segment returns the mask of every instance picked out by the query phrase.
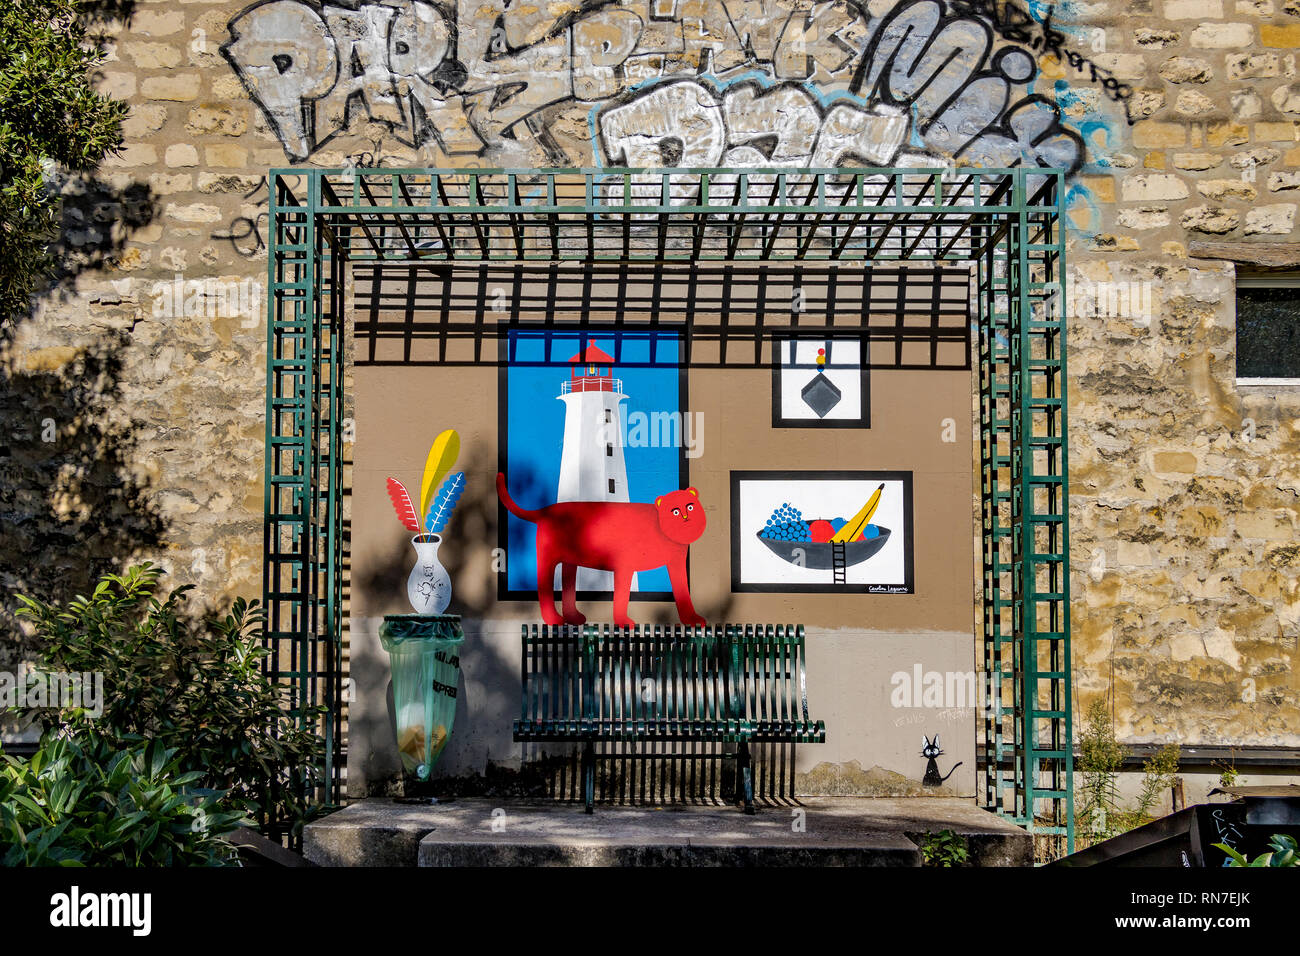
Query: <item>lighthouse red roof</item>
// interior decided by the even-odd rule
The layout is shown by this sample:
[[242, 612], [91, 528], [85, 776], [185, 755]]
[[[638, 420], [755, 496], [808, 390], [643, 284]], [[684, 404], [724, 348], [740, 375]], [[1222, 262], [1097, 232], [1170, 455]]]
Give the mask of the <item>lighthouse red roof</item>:
[[596, 346], [596, 340], [591, 339], [585, 349], [571, 357], [568, 361], [573, 364], [595, 364], [610, 365], [614, 363], [614, 358]]

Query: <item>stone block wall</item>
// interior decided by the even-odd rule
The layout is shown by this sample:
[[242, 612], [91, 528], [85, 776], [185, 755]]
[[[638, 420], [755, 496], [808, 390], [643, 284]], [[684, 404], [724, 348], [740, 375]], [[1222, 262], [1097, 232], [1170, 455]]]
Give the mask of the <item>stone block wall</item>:
[[1113, 690], [1121, 740], [1300, 745], [1300, 680], [1293, 662], [1300, 625], [1300, 388], [1239, 388], [1235, 381], [1233, 265], [1196, 257], [1193, 241], [1294, 241], [1300, 189], [1300, 6], [1293, 0], [1103, 0], [1046, 7], [948, 1], [652, 0], [453, 3], [137, 0], [128, 23], [116, 27], [99, 85], [133, 104], [123, 149], [93, 177], [64, 181], [67, 272], [13, 330], [0, 351], [2, 552], [0, 592], [66, 596], [104, 567], [152, 556], [213, 601], [260, 592], [267, 169], [291, 165], [906, 165], [1047, 163], [1071, 169], [1071, 504], [1076, 678], [1081, 703]]
[[1196, 242], [1238, 241], [1244, 245], [1294, 240], [1300, 169], [1300, 100], [1295, 97], [1300, 8], [1293, 3], [1205, 0], [1142, 3], [1074, 5], [1075, 21], [1101, 51], [1091, 56], [1134, 88], [1129, 107], [1134, 123], [1111, 119], [1093, 133], [1090, 171], [1109, 168], [1107, 177], [1079, 176], [1098, 204], [1085, 214], [1094, 233], [1074, 242], [1070, 377], [1074, 659], [1079, 699], [1114, 690], [1120, 739], [1296, 746], [1300, 684], [1294, 664], [1300, 621], [1300, 568], [1296, 532], [1300, 485], [1300, 388], [1236, 385], [1234, 265], [1196, 258]]

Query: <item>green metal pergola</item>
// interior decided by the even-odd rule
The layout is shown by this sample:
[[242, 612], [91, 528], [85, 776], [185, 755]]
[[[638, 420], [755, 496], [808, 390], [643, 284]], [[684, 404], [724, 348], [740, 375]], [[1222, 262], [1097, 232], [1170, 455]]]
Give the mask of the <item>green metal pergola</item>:
[[[983, 692], [982, 803], [1033, 832], [1063, 835], [1073, 848], [1072, 747], [1064, 266], [1064, 173], [1046, 169], [365, 169], [278, 169], [270, 173], [264, 588], [269, 669], [290, 688], [295, 714], [324, 706], [318, 728], [327, 745], [325, 802], [341, 799], [345, 733], [343, 479], [345, 292], [351, 267], [470, 269], [513, 264], [637, 264], [678, 271], [696, 264], [847, 265], [893, 273], [900, 289], [926, 270], [968, 269], [974, 290], [954, 329], [935, 316], [930, 328], [844, 324], [836, 314], [823, 316], [827, 327], [858, 329], [866, 339], [908, 339], [976, 341], [973, 363], [980, 413]], [[493, 326], [469, 320], [443, 334], [490, 337]], [[763, 338], [762, 326], [733, 332]]]

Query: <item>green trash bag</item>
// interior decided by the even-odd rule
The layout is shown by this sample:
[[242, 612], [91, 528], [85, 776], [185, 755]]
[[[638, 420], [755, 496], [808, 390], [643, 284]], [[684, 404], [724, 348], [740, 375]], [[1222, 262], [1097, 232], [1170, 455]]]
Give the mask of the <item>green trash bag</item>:
[[451, 733], [455, 715], [460, 668], [459, 655], [464, 638], [459, 615], [422, 616], [418, 615], [387, 615], [380, 629], [381, 643], [390, 656], [395, 720], [394, 733], [404, 769], [421, 781], [427, 780]]

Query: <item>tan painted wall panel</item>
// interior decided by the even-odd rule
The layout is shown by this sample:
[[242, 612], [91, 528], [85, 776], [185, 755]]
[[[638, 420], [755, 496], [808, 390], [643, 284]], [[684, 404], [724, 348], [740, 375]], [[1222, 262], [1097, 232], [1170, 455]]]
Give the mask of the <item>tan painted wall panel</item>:
[[[870, 429], [772, 429], [770, 367], [748, 369], [693, 369], [687, 378], [688, 411], [703, 414], [703, 454], [688, 462], [690, 479], [705, 504], [710, 526], [691, 549], [692, 589], [697, 609], [712, 621], [806, 624], [809, 628], [809, 689], [814, 715], [829, 722], [828, 744], [800, 751], [801, 786], [815, 790], [871, 791], [923, 775], [919, 734], [946, 730], [948, 754], [940, 762], [943, 773], [958, 759], [965, 764], [949, 784], [973, 792], [974, 701], [958, 709], [892, 707], [890, 676], [898, 672], [972, 670], [974, 576], [970, 538], [973, 477], [967, 430], [953, 427], [957, 440], [944, 442], [945, 420], [968, 423], [971, 382], [969, 371], [879, 370], [872, 372]], [[461, 468], [469, 483], [440, 553], [454, 580], [453, 612], [465, 614], [469, 644], [462, 656], [467, 694], [453, 737], [466, 742], [445, 752], [443, 771], [482, 769], [485, 758], [509, 763], [519, 754], [508, 738], [518, 690], [517, 622], [537, 620], [536, 601], [497, 602], [491, 550], [497, 546], [494, 478], [497, 466], [498, 372], [495, 366], [366, 365], [364, 358], [354, 371], [356, 414], [352, 509], [352, 642], [354, 659], [384, 663], [375, 635], [382, 614], [408, 612], [404, 584], [414, 553], [391, 509], [383, 484], [390, 474], [413, 486], [419, 479], [428, 445], [441, 429], [454, 426], [462, 436]], [[913, 470], [916, 595], [731, 593], [729, 474], [731, 470], [796, 470]], [[374, 687], [353, 709], [352, 787], [373, 787], [393, 766], [382, 688]], [[632, 602], [631, 614], [641, 623], [676, 621], [671, 602]], [[591, 621], [610, 620], [609, 602], [580, 602]], [[418, 339], [408, 355], [428, 361], [433, 343]], [[897, 781], [883, 773], [867, 774], [873, 766], [902, 775]], [[399, 355], [379, 354], [379, 361], [399, 361]]]

